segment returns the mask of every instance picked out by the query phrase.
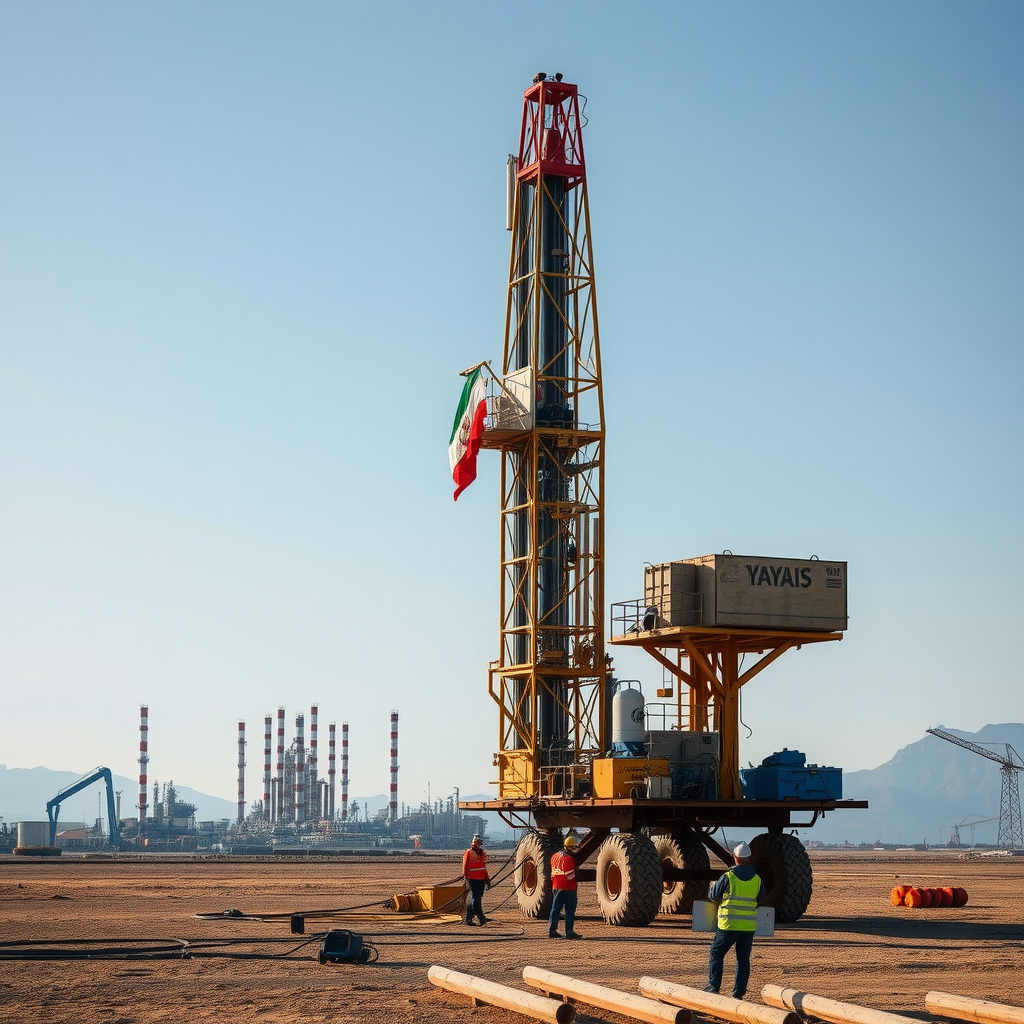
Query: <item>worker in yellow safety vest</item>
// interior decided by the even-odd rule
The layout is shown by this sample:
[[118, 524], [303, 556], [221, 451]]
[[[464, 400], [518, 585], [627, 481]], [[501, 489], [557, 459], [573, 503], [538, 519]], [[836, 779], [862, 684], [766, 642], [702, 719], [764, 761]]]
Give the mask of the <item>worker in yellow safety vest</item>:
[[752, 865], [752, 855], [749, 845], [742, 843], [734, 847], [735, 866], [724, 873], [711, 888], [708, 898], [718, 903], [717, 928], [710, 950], [707, 992], [718, 993], [721, 985], [725, 953], [735, 945], [737, 965], [733, 993], [733, 998], [742, 999], [746, 991], [750, 973], [750, 960], [754, 935], [757, 925], [757, 903], [762, 887], [761, 880]]
[[482, 836], [474, 835], [471, 845], [465, 852], [463, 860], [463, 876], [469, 888], [469, 896], [466, 908], [465, 925], [475, 925], [474, 917], [478, 918], [481, 926], [489, 922], [482, 911], [482, 898], [485, 887], [490, 888], [490, 880], [486, 862], [486, 853], [483, 848]]

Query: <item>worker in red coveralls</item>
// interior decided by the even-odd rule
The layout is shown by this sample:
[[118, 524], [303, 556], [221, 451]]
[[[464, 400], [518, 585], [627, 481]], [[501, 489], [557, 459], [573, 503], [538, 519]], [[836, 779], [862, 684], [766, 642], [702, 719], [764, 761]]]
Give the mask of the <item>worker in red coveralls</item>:
[[582, 937], [574, 930], [575, 915], [577, 907], [577, 882], [575, 872], [576, 863], [573, 855], [578, 843], [576, 836], [570, 835], [564, 840], [563, 849], [553, 854], [550, 861], [553, 893], [553, 897], [549, 921], [549, 938], [560, 938], [557, 928], [563, 910], [565, 917], [565, 939], [578, 939]]
[[475, 925], [474, 917], [478, 918], [480, 926], [486, 924], [488, 920], [482, 911], [482, 898], [484, 889], [490, 887], [490, 879], [486, 864], [486, 853], [483, 848], [482, 836], [475, 835], [463, 858], [463, 876], [469, 887], [469, 898], [467, 903], [465, 924], [469, 926]]

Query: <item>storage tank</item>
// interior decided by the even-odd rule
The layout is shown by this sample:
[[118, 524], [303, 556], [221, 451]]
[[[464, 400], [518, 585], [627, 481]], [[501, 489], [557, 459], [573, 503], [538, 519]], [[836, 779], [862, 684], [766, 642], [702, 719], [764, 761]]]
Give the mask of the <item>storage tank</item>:
[[55, 855], [60, 853], [59, 848], [49, 846], [49, 834], [50, 826], [48, 821], [22, 821], [16, 823], [17, 839], [17, 845], [14, 850], [14, 854], [27, 855]]
[[633, 689], [630, 682], [620, 683], [612, 699], [612, 723], [611, 736], [613, 748], [628, 748], [629, 744], [644, 744], [646, 740], [646, 733], [644, 717], [644, 697], [639, 689]]

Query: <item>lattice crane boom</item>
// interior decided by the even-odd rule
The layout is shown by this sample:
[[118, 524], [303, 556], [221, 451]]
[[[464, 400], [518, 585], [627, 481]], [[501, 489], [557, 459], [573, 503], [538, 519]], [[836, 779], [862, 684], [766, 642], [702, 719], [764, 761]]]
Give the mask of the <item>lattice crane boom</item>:
[[977, 743], [941, 729], [927, 729], [928, 733], [994, 761], [1000, 763], [1001, 789], [998, 838], [997, 845], [1009, 849], [1024, 849], [1024, 829], [1022, 825], [1019, 791], [1018, 772], [1024, 770], [1024, 761], [1009, 743], [1004, 744], [1006, 752], [1004, 756]]

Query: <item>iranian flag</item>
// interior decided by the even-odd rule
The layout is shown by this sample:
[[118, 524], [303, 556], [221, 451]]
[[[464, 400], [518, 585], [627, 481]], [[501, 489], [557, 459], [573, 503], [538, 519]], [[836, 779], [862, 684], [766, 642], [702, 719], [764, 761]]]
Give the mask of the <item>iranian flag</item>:
[[477, 368], [467, 378], [455, 417], [449, 448], [449, 459], [455, 486], [454, 497], [455, 501], [460, 494], [476, 477], [476, 465], [486, 411], [485, 384], [481, 368]]

